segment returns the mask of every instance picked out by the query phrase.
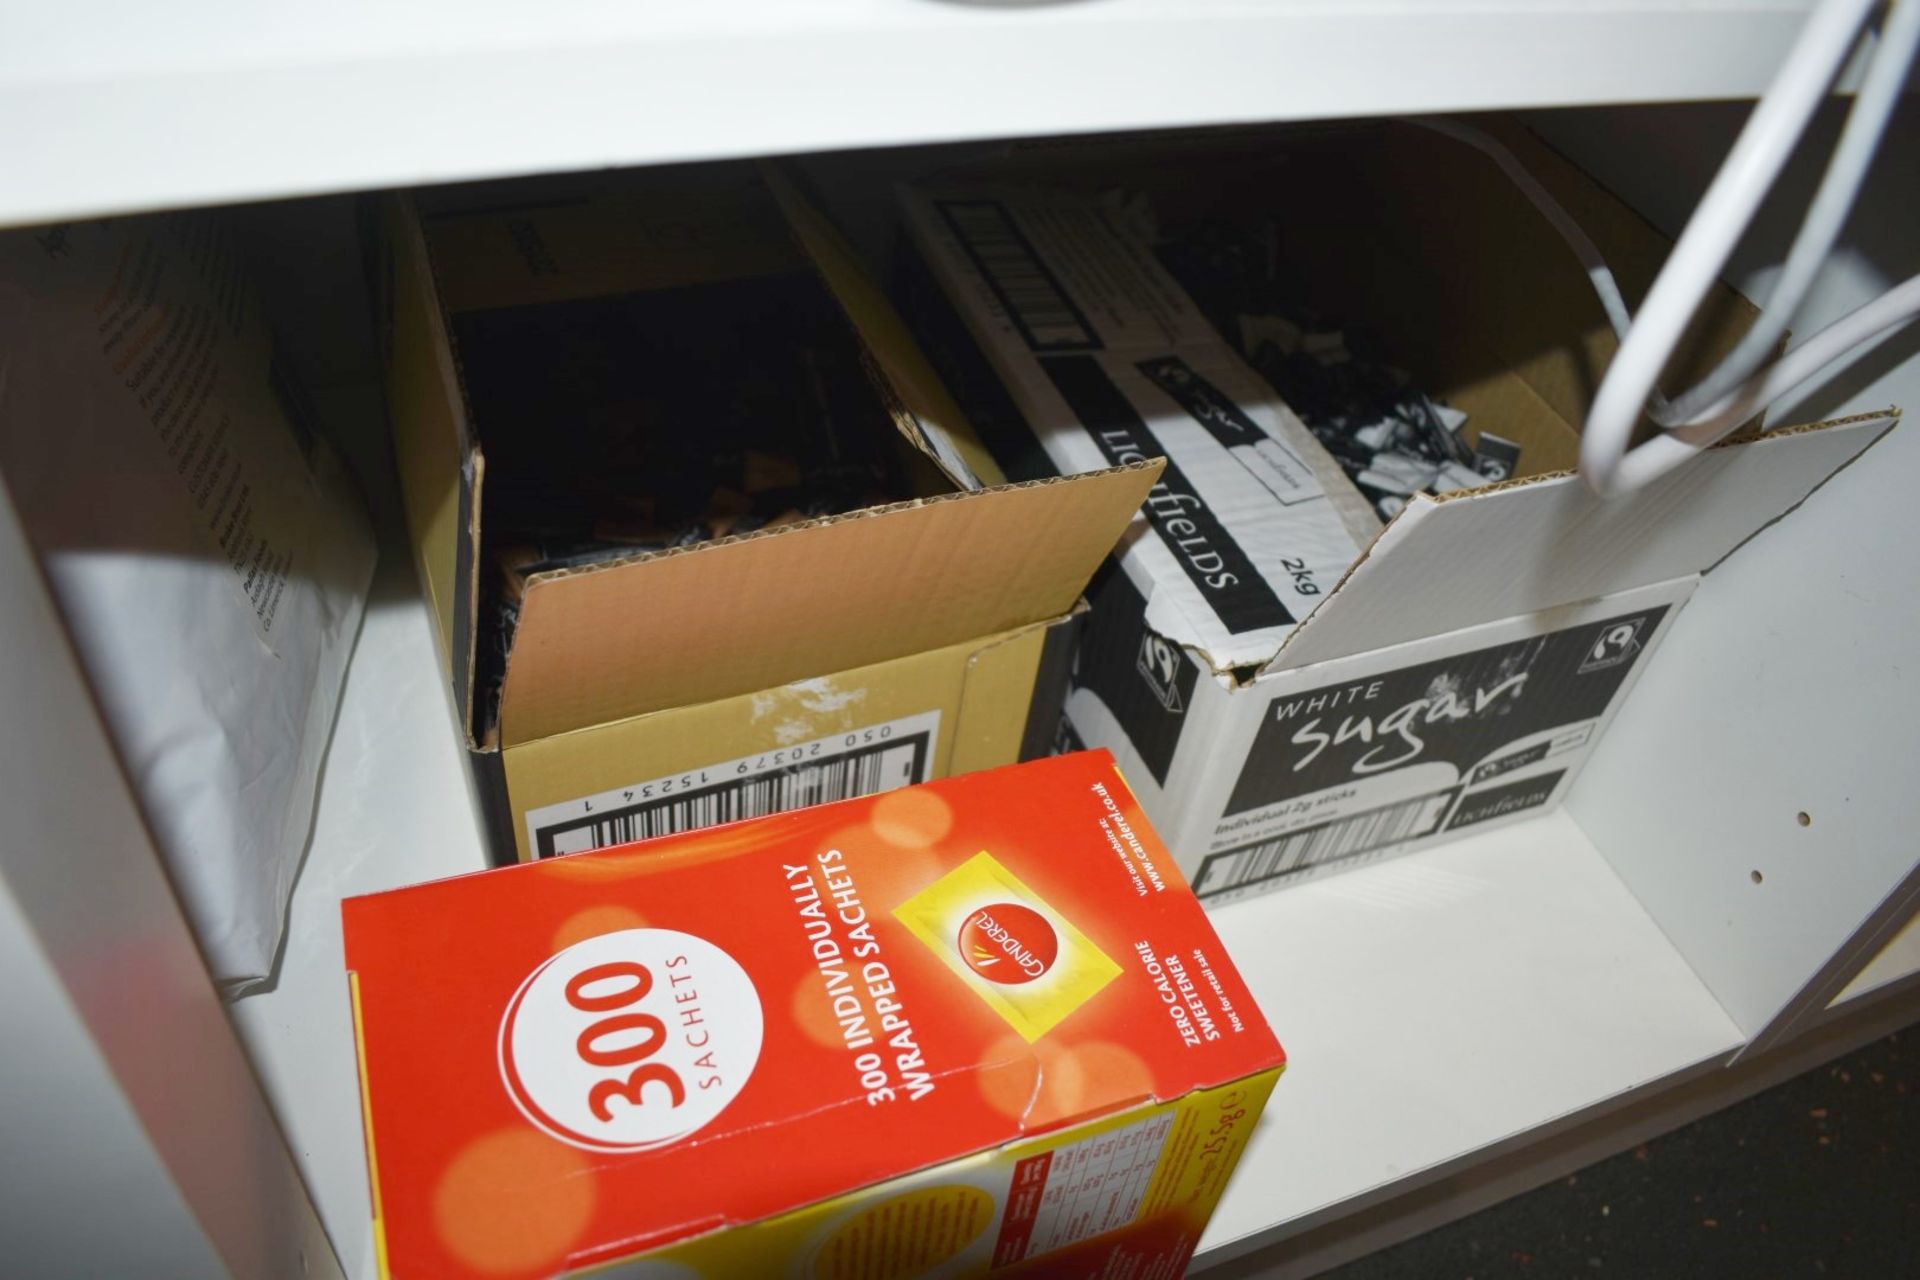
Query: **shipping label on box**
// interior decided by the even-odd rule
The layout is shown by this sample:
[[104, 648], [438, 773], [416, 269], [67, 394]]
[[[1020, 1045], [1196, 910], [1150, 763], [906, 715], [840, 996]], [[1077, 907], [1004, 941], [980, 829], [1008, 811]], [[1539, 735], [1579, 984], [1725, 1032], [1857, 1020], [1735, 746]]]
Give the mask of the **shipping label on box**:
[[1154, 629], [1201, 648], [1219, 668], [1264, 662], [1330, 590], [1379, 526], [1377, 520], [1312, 434], [1215, 331], [1153, 255], [1150, 238], [1129, 223], [1129, 209], [1110, 201], [1050, 190], [943, 187], [904, 193], [907, 225], [916, 246], [998, 378], [1006, 385], [1057, 472], [1070, 474], [1152, 457], [1167, 457], [1167, 468], [1148, 496], [1121, 558], [1150, 599]]
[[1167, 830], [1198, 895], [1209, 904], [1281, 887], [1518, 817], [1536, 816], [1559, 801], [1696, 579], [1689, 578], [1263, 677], [1244, 685], [1205, 677], [1190, 659], [1140, 624], [1138, 594], [1116, 573], [1095, 588], [1094, 608], [1110, 610], [1084, 650], [1068, 702], [1068, 719], [1077, 740], [1126, 743], [1117, 753], [1138, 784], [1143, 803]]
[[777, 744], [732, 760], [702, 763], [583, 797], [527, 810], [525, 817], [529, 844], [535, 857], [570, 854], [783, 811], [812, 804], [871, 795], [929, 780], [941, 713], [936, 709], [876, 724], [864, 724], [799, 743], [775, 739]]
[[713, 702], [667, 709], [511, 746], [502, 753], [520, 859], [558, 856], [863, 796], [1046, 753], [1064, 697], [1077, 616]]
[[1284, 1061], [1278, 1043], [1107, 753], [1084, 753], [608, 850], [543, 861], [347, 902], [344, 909], [381, 1261], [391, 1276], [614, 1274], [807, 1277], [1180, 1274]]

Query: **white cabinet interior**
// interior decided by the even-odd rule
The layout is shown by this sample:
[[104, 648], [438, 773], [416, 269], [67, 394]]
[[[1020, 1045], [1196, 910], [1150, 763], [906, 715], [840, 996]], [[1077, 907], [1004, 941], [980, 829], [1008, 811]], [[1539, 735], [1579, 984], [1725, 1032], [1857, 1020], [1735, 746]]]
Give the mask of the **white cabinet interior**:
[[[1909, 423], [1708, 579], [1563, 813], [1220, 911], [1218, 926], [1295, 1060], [1207, 1237], [1202, 1265], [1305, 1268], [1405, 1234], [1738, 1095], [1800, 1052], [1832, 1049], [1920, 1013], [1920, 945], [1898, 927], [1911, 905], [1920, 801], [1901, 775], [1920, 747], [1920, 690], [1907, 651], [1920, 606]], [[1233, 119], [1752, 93], [1792, 32], [1796, 9], [1735, 5], [1705, 10], [1404, 3], [1361, 20], [1320, 8], [1116, 0], [1024, 15], [1011, 6], [833, 0], [637, 16], [592, 9], [600, 29], [537, 33], [504, 9], [485, 9], [447, 44], [437, 6], [349, 8], [335, 32], [308, 50], [273, 18], [209, 13], [204, 44], [136, 8], [94, 0], [95, 17], [121, 21], [123, 54], [105, 63], [51, 28], [0, 52], [0, 107], [45, 125], [0, 187], [0, 220], [471, 175], [832, 145]], [[229, 1244], [270, 1227], [303, 1238], [298, 1190], [236, 1202], [242, 1153], [274, 1177], [299, 1172], [347, 1276], [374, 1275], [337, 904], [341, 896], [479, 868], [480, 842], [418, 591], [398, 528], [364, 306], [341, 285], [359, 273], [350, 201], [333, 198], [262, 207], [251, 220], [269, 255], [269, 289], [321, 404], [365, 476], [385, 554], [349, 680], [277, 988], [231, 1009], [271, 1113], [244, 1077], [194, 1095], [235, 1154], [227, 1166], [152, 1140], [185, 1205], [237, 1274], [248, 1274]], [[1685, 213], [1727, 121], [1715, 108], [1665, 108], [1539, 117], [1537, 125], [1668, 230]], [[1909, 172], [1887, 163], [1818, 305], [1837, 309], [1920, 259]], [[109, 1012], [80, 1000], [53, 943], [103, 947], [144, 930], [110, 913], [72, 934], [27, 890], [46, 869], [10, 854], [0, 870], [16, 910], [0, 927], [45, 954], [96, 1043], [110, 1046]], [[1920, 364], [1910, 337], [1822, 396], [1820, 414], [1920, 400]], [[49, 646], [20, 605], [33, 583], [16, 574], [4, 583], [9, 649]], [[179, 1061], [219, 1061], [225, 1027], [188, 1025]], [[131, 969], [129, 991], [179, 996], [178, 974]], [[147, 852], [142, 840], [102, 854], [98, 875], [119, 878]], [[991, 54], [1008, 93], [953, 78]], [[1906, 111], [1886, 155], [1916, 154], [1916, 111]], [[106, 1054], [123, 1094], [137, 1100], [137, 1063]], [[1764, 232], [1735, 282], [1764, 284]], [[513, 67], [514, 93], [464, 93]], [[157, 146], [199, 120], [205, 147]], [[1718, 1064], [1778, 1044], [1743, 1075]], [[1479, 1191], [1434, 1202], [1481, 1168]], [[164, 892], [128, 909], [166, 915]], [[1095, 28], [1110, 61], [1084, 56]], [[632, 74], [641, 47], [655, 74]]]

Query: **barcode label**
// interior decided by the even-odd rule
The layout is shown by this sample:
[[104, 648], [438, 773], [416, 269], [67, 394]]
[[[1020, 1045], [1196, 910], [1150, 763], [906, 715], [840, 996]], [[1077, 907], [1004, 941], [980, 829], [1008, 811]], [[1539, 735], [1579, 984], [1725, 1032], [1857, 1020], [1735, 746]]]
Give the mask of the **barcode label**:
[[1195, 893], [1202, 897], [1289, 875], [1432, 833], [1439, 825], [1457, 792], [1452, 789], [1372, 810], [1207, 857], [1193, 883]]
[[831, 735], [528, 811], [529, 842], [537, 857], [559, 856], [882, 792], [927, 781], [938, 736], [939, 713], [935, 711]]
[[996, 201], [941, 201], [938, 209], [1032, 351], [1099, 348], [1100, 344], [1090, 324], [1034, 250], [1003, 205]]

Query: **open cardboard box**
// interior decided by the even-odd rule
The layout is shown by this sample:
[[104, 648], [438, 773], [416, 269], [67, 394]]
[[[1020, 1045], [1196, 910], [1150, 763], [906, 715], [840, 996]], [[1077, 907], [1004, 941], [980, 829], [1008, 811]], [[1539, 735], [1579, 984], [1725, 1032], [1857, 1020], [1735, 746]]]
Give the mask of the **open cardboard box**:
[[[1161, 225], [1187, 216], [1280, 220], [1275, 250], [1308, 309], [1372, 327], [1418, 387], [1469, 413], [1468, 440], [1487, 430], [1521, 447], [1511, 480], [1442, 496], [1415, 495], [1300, 621], [1262, 632], [1254, 649], [1172, 569], [1169, 538], [1187, 531], [1158, 523], [1155, 496], [1089, 595], [1093, 610], [1068, 701], [1067, 743], [1110, 747], [1200, 894], [1214, 901], [1279, 887], [1498, 822], [1541, 814], [1557, 803], [1701, 575], [1795, 505], [1894, 425], [1898, 411], [1742, 435], [1634, 495], [1601, 502], [1573, 475], [1580, 423], [1616, 344], [1578, 262], [1534, 205], [1479, 151], [1414, 124], [1369, 124], [1304, 130], [1233, 130], [1022, 145], [991, 161], [945, 172], [902, 194], [912, 243], [900, 277], [909, 311], [956, 392], [996, 379], [1003, 393], [965, 397], [969, 415], [1016, 475], [1045, 474], [1101, 426], [1061, 394], [1048, 361], [1094, 359], [1109, 373], [1134, 436], [1159, 440], [1230, 541], [1236, 533], [1226, 480], [1246, 481], [1194, 408], [1146, 389], [1133, 371], [1174, 353], [1245, 388], [1252, 375], [1211, 328], [1195, 337], [1164, 297], [1182, 292], [1143, 246], [1097, 248], [1137, 227], [1123, 203], [1091, 223], [1033, 198], [1033, 191], [1145, 194]], [[1527, 134], [1503, 126], [1501, 136], [1601, 247], [1631, 299], [1643, 294], [1668, 247], [1641, 219]], [[1037, 342], [1006, 316], [1015, 309], [952, 208], [1001, 204], [1089, 331], [1090, 343]], [[1731, 347], [1755, 313], [1725, 289], [1704, 310], [1668, 373], [1677, 386]], [[1264, 390], [1240, 407], [1272, 436], [1288, 412]]]
[[[1043, 483], [997, 484], [1000, 478], [886, 304], [833, 233], [779, 176], [742, 164], [440, 190], [389, 202], [382, 235], [390, 405], [407, 515], [496, 858], [567, 852], [1011, 762], [1050, 746], [1058, 719], [1069, 632], [1081, 591], [1160, 471], [1157, 462]], [[498, 458], [569, 446], [570, 419], [507, 422], [472, 395], [501, 365], [474, 366], [456, 336], [472, 317], [645, 295], [654, 323], [673, 327], [679, 302], [723, 285], [752, 321], [759, 283], [823, 294], [830, 339], [858, 347], [855, 396], [902, 448], [913, 496], [872, 508], [528, 578], [496, 691], [476, 673], [491, 519], [516, 477]], [[616, 373], [641, 389], [680, 372], [615, 348]], [[484, 359], [511, 362], [517, 352], [496, 345]]]

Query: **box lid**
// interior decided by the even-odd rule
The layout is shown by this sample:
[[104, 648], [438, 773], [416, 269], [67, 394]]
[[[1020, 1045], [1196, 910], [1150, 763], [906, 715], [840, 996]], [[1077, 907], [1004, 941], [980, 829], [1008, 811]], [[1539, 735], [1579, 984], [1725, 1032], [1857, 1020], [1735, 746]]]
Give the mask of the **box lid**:
[[1104, 751], [1068, 756], [631, 846], [482, 873], [344, 903], [346, 963], [353, 975], [369, 1152], [386, 1257], [397, 1276], [536, 1275], [603, 1262], [725, 1224], [748, 1222], [1026, 1135], [1274, 1068], [1284, 1057], [1207, 920]]
[[584, 570], [539, 575], [529, 580], [501, 697], [501, 742], [508, 745], [668, 707], [695, 704], [936, 648], [1066, 614], [1160, 472], [1157, 461], [1087, 475], [914, 501]]
[[1883, 413], [1777, 431], [1743, 443], [1724, 444], [1640, 490], [1615, 499], [1600, 499], [1574, 474], [1566, 473], [1435, 498], [1419, 494], [1391, 524], [1306, 624], [1296, 630], [1264, 671], [1286, 670], [1643, 585], [1705, 572], [1795, 506], [1894, 426], [1898, 415]]
[[966, 418], [885, 293], [866, 272], [856, 252], [830, 220], [803, 196], [787, 170], [769, 164], [762, 171], [793, 233], [855, 327], [879, 369], [884, 382], [902, 401], [896, 418], [902, 432], [954, 482], [967, 490], [1006, 483], [1007, 477], [973, 431]]

